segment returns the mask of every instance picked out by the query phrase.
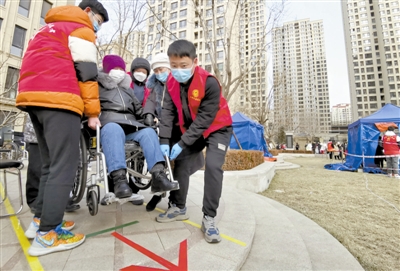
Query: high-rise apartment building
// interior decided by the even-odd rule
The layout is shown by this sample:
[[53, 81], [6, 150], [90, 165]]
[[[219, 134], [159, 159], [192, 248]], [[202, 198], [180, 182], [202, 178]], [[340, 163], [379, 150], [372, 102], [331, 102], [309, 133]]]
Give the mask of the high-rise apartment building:
[[[223, 0], [149, 0], [150, 7], [148, 13], [146, 46], [144, 54], [150, 62], [155, 53], [167, 52], [168, 46], [177, 39], [185, 39], [193, 42], [197, 49], [198, 63], [209, 72], [221, 75], [222, 80], [227, 79], [227, 69], [229, 68], [233, 78], [242, 75], [235, 94], [230, 97], [226, 97], [233, 112], [241, 108], [251, 107], [251, 101], [261, 95], [265, 101], [266, 85], [266, 75], [265, 40], [264, 26], [265, 8], [262, 0], [241, 1], [239, 10], [236, 14], [236, 2]], [[243, 73], [248, 63], [251, 67], [248, 72]]]
[[117, 39], [120, 46], [131, 53], [133, 58], [140, 57], [144, 57], [145, 49], [145, 40], [147, 36], [146, 32], [136, 30], [129, 33], [126, 33], [118, 37]]
[[7, 125], [17, 131], [21, 131], [24, 115], [21, 114], [22, 118], [17, 118], [13, 117], [21, 112], [15, 108], [15, 99], [18, 87], [19, 70], [21, 65], [22, 57], [30, 38], [38, 30], [45, 24], [45, 16], [48, 10], [55, 6], [66, 5], [75, 5], [75, 0], [53, 0], [49, 1], [45, 0], [34, 1], [26, 0], [0, 0], [0, 93], [0, 128]]
[[336, 105], [332, 107], [331, 118], [331, 122], [332, 126], [346, 126], [352, 123], [352, 118], [351, 105], [347, 103], [342, 103]]
[[331, 125], [327, 68], [325, 49], [323, 24], [322, 21], [309, 21], [308, 19], [284, 23], [282, 27], [273, 28], [273, 66], [274, 88], [274, 120], [280, 124], [287, 131], [291, 131], [296, 135], [302, 135], [313, 136], [329, 133]]
[[387, 103], [391, 103], [395, 105], [400, 105], [400, 74], [399, 70], [400, 50], [400, 9], [399, 0], [349, 0], [347, 1], [342, 1], [342, 11], [343, 15], [349, 78], [353, 120], [369, 115], [382, 107]]

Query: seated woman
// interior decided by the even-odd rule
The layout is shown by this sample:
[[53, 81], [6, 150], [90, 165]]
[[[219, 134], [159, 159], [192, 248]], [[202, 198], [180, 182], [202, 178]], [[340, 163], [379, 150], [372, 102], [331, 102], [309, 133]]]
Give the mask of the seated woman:
[[100, 102], [101, 106], [101, 114], [99, 118], [102, 126], [100, 136], [100, 140], [106, 160], [107, 170], [114, 184], [114, 192], [117, 198], [124, 198], [132, 196], [132, 191], [128, 184], [126, 166], [124, 145], [126, 141], [137, 141], [142, 148], [145, 159], [152, 175], [152, 192], [162, 192], [179, 189], [179, 185], [174, 182], [170, 182], [164, 171], [165, 161], [161, 152], [157, 134], [152, 127], [150, 128], [140, 122], [141, 117], [143, 110], [141, 104], [135, 96], [130, 88], [131, 80], [130, 76], [126, 74], [125, 69], [126, 68], [124, 60], [120, 57], [116, 55], [106, 55], [103, 60], [103, 70], [99, 71], [98, 76]]

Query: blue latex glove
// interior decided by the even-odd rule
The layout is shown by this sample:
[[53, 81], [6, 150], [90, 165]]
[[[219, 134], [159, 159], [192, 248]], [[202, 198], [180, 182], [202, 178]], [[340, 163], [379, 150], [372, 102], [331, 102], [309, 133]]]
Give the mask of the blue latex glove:
[[163, 156], [167, 155], [168, 157], [170, 154], [170, 149], [169, 145], [165, 144], [161, 144], [163, 145], [160, 145], [161, 153], [162, 151]]
[[180, 147], [178, 143], [176, 143], [172, 148], [170, 158], [170, 160], [172, 160], [176, 159], [178, 155], [182, 152], [182, 148]]

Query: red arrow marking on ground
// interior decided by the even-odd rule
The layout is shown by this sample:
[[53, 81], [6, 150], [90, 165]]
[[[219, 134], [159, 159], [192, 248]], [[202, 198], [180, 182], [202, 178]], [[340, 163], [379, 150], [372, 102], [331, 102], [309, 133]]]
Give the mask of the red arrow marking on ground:
[[[182, 241], [180, 244], [179, 258], [178, 262], [178, 266], [177, 266], [161, 257], [141, 246], [137, 244], [116, 232], [113, 232], [112, 235], [118, 239], [132, 247], [153, 260], [167, 268], [167, 270], [180, 271], [188, 271], [187, 254], [187, 240]], [[120, 270], [123, 271], [151, 271], [164, 270], [166, 269], [152, 268], [148, 267], [131, 265]]]

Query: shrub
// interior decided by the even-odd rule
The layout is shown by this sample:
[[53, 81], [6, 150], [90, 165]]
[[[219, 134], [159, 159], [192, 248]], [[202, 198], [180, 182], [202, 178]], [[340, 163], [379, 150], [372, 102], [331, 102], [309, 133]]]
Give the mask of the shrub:
[[222, 168], [226, 171], [242, 170], [246, 170], [251, 169], [263, 163], [264, 163], [264, 159], [263, 152], [259, 151], [245, 150], [228, 150], [226, 157], [225, 162]]

